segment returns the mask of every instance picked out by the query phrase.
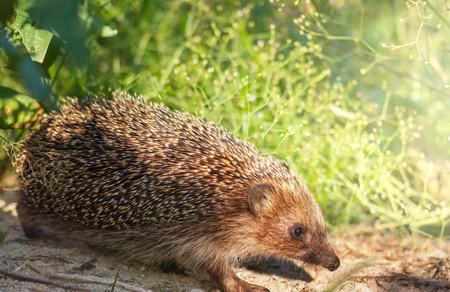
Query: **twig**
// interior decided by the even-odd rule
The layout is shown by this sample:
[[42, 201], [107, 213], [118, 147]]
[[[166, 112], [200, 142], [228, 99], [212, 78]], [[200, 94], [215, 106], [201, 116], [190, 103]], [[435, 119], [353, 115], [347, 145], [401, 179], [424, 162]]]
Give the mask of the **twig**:
[[380, 279], [375, 279], [376, 284], [385, 291], [389, 291], [389, 289], [388, 289], [383, 285], [381, 283], [379, 280]]
[[376, 65], [398, 76], [402, 77], [418, 82], [432, 90], [440, 93], [445, 96], [450, 97], [450, 95], [445, 89], [438, 87], [435, 86], [427, 82], [415, 77], [405, 73], [399, 71], [388, 65], [384, 63], [381, 62]]
[[376, 261], [376, 258], [369, 258], [356, 263], [354, 266], [337, 277], [337, 279], [332, 282], [328, 286], [324, 291], [328, 291], [327, 292], [336, 290], [344, 283], [354, 274], [371, 265]]
[[441, 259], [437, 264], [436, 270], [435, 271], [432, 277], [432, 278], [436, 278], [436, 276], [438, 276], [442, 271], [443, 266], [444, 268], [444, 263]]
[[[94, 276], [87, 276], [71, 274], [53, 273], [48, 272], [43, 270], [35, 265], [27, 261], [26, 265], [32, 270], [37, 273], [42, 274], [50, 278], [54, 278], [56, 279], [74, 281], [82, 283], [91, 284], [110, 286], [112, 285], [114, 281], [110, 279], [106, 280], [102, 278]], [[149, 290], [139, 287], [134, 286], [118, 281], [117, 280], [115, 286], [125, 289], [129, 291], [138, 292], [147, 292], [151, 290]]]
[[5, 276], [19, 281], [23, 281], [28, 282], [41, 284], [53, 286], [61, 288], [67, 290], [75, 291], [90, 292], [91, 290], [86, 289], [78, 287], [67, 285], [49, 280], [32, 276], [30, 276], [23, 274], [15, 272], [10, 272], [2, 270], [0, 270], [0, 274], [4, 275]]
[[450, 289], [450, 283], [442, 281], [424, 279], [406, 275], [402, 274], [393, 274], [389, 275], [375, 275], [355, 276], [350, 279], [354, 281], [359, 281], [363, 282], [369, 280], [378, 280], [386, 282], [401, 282], [409, 284], [414, 286], [418, 285], [419, 286], [424, 286], [428, 287], [429, 286], [433, 287], [437, 289], [439, 288], [446, 289]]
[[117, 270], [117, 272], [115, 276], [114, 281], [112, 285], [111, 291], [109, 292], [114, 292], [116, 284], [117, 284], [118, 274], [119, 276], [119, 270]]
[[68, 54], [68, 51], [66, 51], [63, 56], [56, 70], [55, 74], [52, 79], [50, 86], [50, 87], [52, 90], [56, 82], [56, 80], [63, 65], [65, 61]]

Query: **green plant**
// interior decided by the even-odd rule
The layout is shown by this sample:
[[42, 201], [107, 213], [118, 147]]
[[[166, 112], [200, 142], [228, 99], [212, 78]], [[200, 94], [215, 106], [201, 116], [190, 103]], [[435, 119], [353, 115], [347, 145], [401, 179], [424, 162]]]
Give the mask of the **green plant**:
[[[263, 152], [286, 159], [303, 177], [323, 208], [330, 225], [364, 222], [374, 224], [379, 228], [401, 228], [418, 233], [445, 236], [448, 232], [450, 220], [450, 200], [444, 192], [431, 192], [430, 181], [420, 170], [420, 163], [430, 158], [450, 159], [447, 137], [450, 136], [450, 123], [446, 115], [448, 96], [445, 68], [450, 68], [442, 53], [446, 46], [448, 26], [437, 5], [444, 5], [441, 1], [425, 4], [413, 1], [332, 1], [297, 2], [293, 1], [203, 1], [185, 0], [163, 1], [73, 1], [62, 10], [70, 21], [66, 21], [52, 8], [55, 0], [23, 1], [15, 11], [24, 17], [8, 21], [0, 51], [0, 68], [6, 77], [1, 82], [0, 94], [7, 98], [0, 101], [1, 123], [5, 129], [2, 134], [13, 142], [26, 135], [27, 127], [40, 109], [51, 110], [64, 101], [65, 96], [107, 95], [113, 90], [124, 90], [144, 95], [155, 101], [208, 118], [221, 124], [242, 138], [251, 141]], [[35, 95], [26, 78], [34, 79], [47, 90], [46, 95]], [[38, 68], [24, 70], [25, 77], [10, 62], [15, 58]], [[429, 36], [435, 46], [432, 51], [426, 51], [422, 45], [424, 36]], [[42, 34], [40, 50], [30, 50], [30, 43]], [[394, 25], [400, 17], [417, 27]], [[406, 63], [419, 56], [433, 65], [425, 65], [425, 61]], [[415, 43], [401, 45], [412, 37]], [[23, 33], [24, 28], [32, 32], [30, 36]]]

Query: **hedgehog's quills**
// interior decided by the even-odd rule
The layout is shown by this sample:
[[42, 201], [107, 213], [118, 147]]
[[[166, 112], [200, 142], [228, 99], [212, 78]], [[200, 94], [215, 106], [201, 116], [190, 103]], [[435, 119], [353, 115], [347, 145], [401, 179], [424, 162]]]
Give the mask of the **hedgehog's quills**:
[[42, 226], [67, 226], [72, 236], [115, 250], [129, 257], [149, 263], [158, 264], [170, 261], [187, 268], [207, 272], [222, 291], [268, 291], [264, 288], [248, 283], [238, 278], [231, 268], [231, 264], [253, 257], [270, 256], [298, 259], [334, 270], [339, 266], [339, 259], [327, 242], [325, 228], [321, 212], [304, 185], [284, 162], [259, 155], [251, 145], [236, 138], [219, 126], [184, 113], [176, 113], [163, 106], [144, 102], [119, 93], [113, 101], [93, 99], [85, 103], [73, 102], [63, 106], [59, 112], [44, 117], [39, 128], [31, 134], [18, 154], [17, 169], [23, 190], [18, 209], [24, 229], [28, 236], [36, 236]]

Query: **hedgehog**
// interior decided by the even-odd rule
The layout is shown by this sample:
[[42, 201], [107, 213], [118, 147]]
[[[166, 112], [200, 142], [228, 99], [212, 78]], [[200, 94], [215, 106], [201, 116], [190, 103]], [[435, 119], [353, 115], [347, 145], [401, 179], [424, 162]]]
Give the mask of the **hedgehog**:
[[68, 102], [57, 111], [43, 116], [38, 127], [25, 139], [17, 157], [16, 165], [22, 189], [18, 205], [19, 218], [26, 236], [35, 237], [42, 234], [44, 226], [64, 231], [68, 237], [74, 237], [114, 251], [119, 255], [156, 265], [174, 262], [177, 266], [207, 274], [216, 287], [222, 291], [270, 291], [266, 288], [241, 280], [232, 269], [234, 265], [253, 259], [272, 257], [290, 260], [298, 260], [335, 271], [341, 262], [328, 240], [324, 220], [320, 209], [303, 182], [285, 161], [259, 154], [252, 145], [237, 138], [218, 125], [186, 113], [173, 111], [163, 105], [149, 102], [144, 98], [118, 92], [112, 99], [96, 98]]

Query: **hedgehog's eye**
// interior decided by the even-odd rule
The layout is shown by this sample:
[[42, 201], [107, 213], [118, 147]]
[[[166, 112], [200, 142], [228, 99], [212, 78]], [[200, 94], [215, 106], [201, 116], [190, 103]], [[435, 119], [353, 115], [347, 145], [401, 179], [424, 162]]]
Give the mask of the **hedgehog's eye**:
[[297, 240], [302, 238], [306, 231], [306, 230], [302, 225], [298, 224], [294, 224], [290, 229], [290, 234], [292, 238]]

